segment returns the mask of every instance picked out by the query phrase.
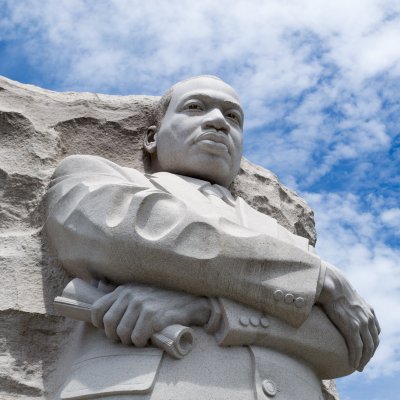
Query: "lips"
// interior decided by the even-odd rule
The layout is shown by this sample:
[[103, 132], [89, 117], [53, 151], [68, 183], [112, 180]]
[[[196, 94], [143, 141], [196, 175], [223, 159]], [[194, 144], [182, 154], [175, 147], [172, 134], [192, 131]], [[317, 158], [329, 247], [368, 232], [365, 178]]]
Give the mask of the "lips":
[[218, 131], [212, 130], [213, 131], [208, 131], [204, 132], [198, 137], [196, 141], [199, 142], [203, 142], [223, 151], [229, 151], [229, 141], [227, 135], [224, 133], [218, 133]]

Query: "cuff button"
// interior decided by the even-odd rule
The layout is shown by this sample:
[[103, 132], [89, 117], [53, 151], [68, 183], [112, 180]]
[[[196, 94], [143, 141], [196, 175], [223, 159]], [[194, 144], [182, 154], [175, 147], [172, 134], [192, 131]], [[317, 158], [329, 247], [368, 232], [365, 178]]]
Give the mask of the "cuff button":
[[247, 327], [249, 324], [249, 318], [245, 316], [241, 316], [239, 320], [239, 322], [242, 326]]
[[294, 298], [293, 294], [289, 293], [287, 295], [286, 293], [284, 300], [286, 304], [290, 304], [293, 303], [294, 299]]
[[304, 298], [300, 297], [297, 297], [294, 302], [296, 307], [300, 308], [304, 307], [305, 303], [305, 302]]
[[250, 320], [250, 324], [255, 327], [259, 326], [260, 322], [259, 318], [255, 317], [251, 317]]
[[275, 290], [275, 293], [274, 291], [273, 296], [276, 301], [280, 301], [284, 298], [284, 294], [283, 291], [278, 289], [279, 290]]

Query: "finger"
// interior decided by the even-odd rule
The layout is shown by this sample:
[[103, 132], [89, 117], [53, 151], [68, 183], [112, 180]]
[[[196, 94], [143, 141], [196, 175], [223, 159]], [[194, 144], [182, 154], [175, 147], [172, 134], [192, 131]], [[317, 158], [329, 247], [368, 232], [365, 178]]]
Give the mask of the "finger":
[[128, 306], [126, 310], [117, 327], [117, 334], [123, 344], [128, 345], [132, 345], [131, 336], [139, 316], [139, 311], [140, 303], [131, 301]]
[[372, 312], [374, 316], [374, 322], [376, 326], [378, 332], [378, 336], [380, 334], [381, 330], [381, 329], [378, 319], [377, 320], [376, 315], [373, 309], [371, 309]]
[[350, 365], [355, 369], [357, 369], [360, 363], [360, 362], [362, 355], [363, 343], [357, 329], [351, 330], [351, 329], [347, 331], [346, 339], [349, 349], [349, 355]]
[[379, 333], [378, 328], [376, 324], [376, 320], [375, 318], [371, 318], [369, 322], [369, 327], [373, 342], [374, 342], [374, 349], [373, 353], [375, 353], [380, 341], [379, 338]]
[[374, 348], [375, 348], [373, 339], [368, 327], [368, 325], [366, 325], [364, 329], [361, 330], [360, 335], [363, 343], [363, 347], [362, 356], [360, 360], [360, 362], [357, 368], [357, 370], [361, 372], [364, 368], [371, 358], [374, 352]]
[[105, 333], [108, 338], [115, 341], [119, 341], [119, 337], [117, 333], [117, 327], [127, 308], [128, 302], [128, 298], [125, 296], [121, 296], [113, 303], [109, 309], [105, 314], [103, 320]]
[[141, 310], [135, 326], [131, 335], [131, 340], [133, 344], [137, 347], [144, 347], [150, 339], [151, 335], [155, 332], [153, 327], [154, 317], [155, 313], [143, 307]]
[[98, 300], [91, 306], [91, 320], [93, 325], [98, 328], [102, 329], [104, 326], [103, 322], [104, 316], [114, 302], [117, 296], [114, 292], [103, 296]]

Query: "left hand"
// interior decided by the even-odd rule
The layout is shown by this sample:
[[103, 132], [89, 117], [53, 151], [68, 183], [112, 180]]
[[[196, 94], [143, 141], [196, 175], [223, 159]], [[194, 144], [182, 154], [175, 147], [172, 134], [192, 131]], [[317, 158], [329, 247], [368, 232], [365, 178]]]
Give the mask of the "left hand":
[[357, 292], [353, 289], [348, 281], [338, 269], [327, 263], [325, 282], [318, 301], [321, 305], [329, 318], [336, 326], [345, 338], [349, 351], [350, 365], [359, 371], [362, 371], [375, 352], [379, 342], [380, 326], [373, 310]]
[[138, 347], [145, 346], [153, 334], [172, 324], [193, 325], [205, 325], [210, 317], [210, 306], [207, 299], [182, 292], [167, 290], [151, 286], [136, 284], [127, 284], [119, 286], [112, 292], [103, 296], [92, 305], [92, 324], [99, 328], [104, 328], [107, 337], [115, 341], [120, 341], [125, 344], [133, 344]]

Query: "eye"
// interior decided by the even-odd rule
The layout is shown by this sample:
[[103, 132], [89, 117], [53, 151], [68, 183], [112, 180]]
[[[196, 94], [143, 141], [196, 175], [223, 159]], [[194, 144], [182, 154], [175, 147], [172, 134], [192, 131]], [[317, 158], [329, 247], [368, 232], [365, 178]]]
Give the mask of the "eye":
[[193, 112], [199, 111], [203, 111], [204, 109], [204, 108], [203, 104], [199, 101], [195, 101], [191, 100], [193, 101], [188, 102], [184, 105], [183, 109], [187, 111], [195, 111]]
[[241, 117], [239, 113], [234, 111], [228, 111], [230, 112], [226, 113], [226, 117], [232, 120], [236, 123], [240, 125], [241, 125]]

